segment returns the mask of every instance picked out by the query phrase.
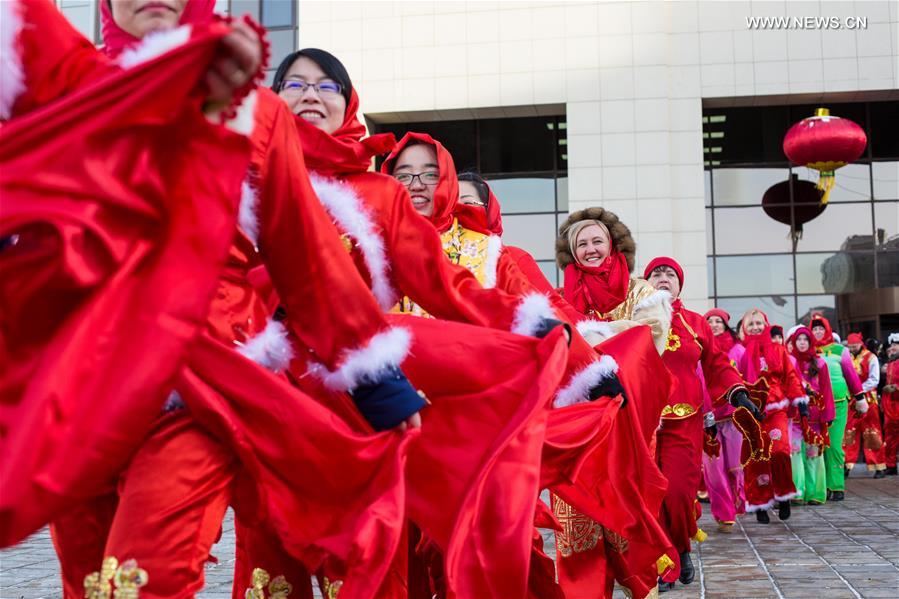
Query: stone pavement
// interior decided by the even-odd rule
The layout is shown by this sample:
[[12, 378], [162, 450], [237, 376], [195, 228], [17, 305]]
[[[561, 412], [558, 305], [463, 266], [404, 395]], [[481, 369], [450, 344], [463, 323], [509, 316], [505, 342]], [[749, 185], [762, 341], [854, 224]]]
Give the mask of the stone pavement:
[[[781, 523], [773, 513], [770, 525], [757, 524], [753, 516], [743, 517], [730, 535], [718, 533], [707, 509], [699, 525], [709, 534], [708, 540], [694, 550], [696, 580], [689, 586], [678, 585], [664, 599], [750, 599], [822, 599], [899, 598], [899, 477], [872, 480], [862, 466], [857, 466], [847, 485], [846, 501], [818, 507], [794, 507], [791, 519]], [[58, 569], [47, 529], [34, 535], [19, 546], [0, 552], [0, 599], [61, 598]], [[220, 563], [206, 565], [207, 586], [198, 599], [230, 599], [234, 554], [233, 522], [229, 514], [224, 526], [222, 539], [212, 550]], [[624, 594], [617, 589], [615, 599], [623, 598]]]

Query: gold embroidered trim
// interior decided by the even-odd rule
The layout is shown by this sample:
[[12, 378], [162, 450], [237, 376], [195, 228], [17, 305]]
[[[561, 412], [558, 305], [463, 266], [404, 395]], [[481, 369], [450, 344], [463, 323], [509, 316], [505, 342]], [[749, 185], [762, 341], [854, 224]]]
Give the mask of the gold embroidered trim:
[[615, 551], [620, 554], [624, 553], [628, 550], [629, 544], [628, 540], [621, 535], [604, 527], [603, 528], [604, 541]]
[[562, 526], [562, 530], [556, 532], [556, 540], [559, 554], [563, 557], [570, 557], [574, 554], [588, 551], [596, 547], [603, 536], [603, 527], [587, 516], [579, 512], [554, 495], [552, 495], [554, 514]]
[[138, 567], [136, 560], [132, 559], [127, 560], [120, 565], [117, 558], [113, 556], [107, 556], [103, 561], [100, 570], [88, 574], [84, 580], [85, 599], [139, 599], [140, 589], [148, 583], [148, 575], [146, 571]]
[[332, 582], [326, 576], [323, 579], [322, 589], [325, 599], [337, 599], [340, 590], [343, 584], [343, 581], [336, 580]]
[[669, 351], [673, 352], [678, 350], [681, 346], [681, 341], [680, 336], [675, 333], [673, 327], [669, 328], [667, 340], [666, 342], [665, 351]]
[[268, 591], [268, 599], [286, 599], [292, 592], [293, 588], [283, 575], [279, 575], [272, 579], [267, 571], [261, 568], [254, 568], [251, 577], [251, 587], [246, 590], [245, 595], [245, 599], [266, 599], [266, 586]]
[[666, 405], [661, 412], [661, 418], [670, 417], [683, 418], [695, 414], [696, 410], [689, 404], [685, 403], [680, 403], [673, 405]]

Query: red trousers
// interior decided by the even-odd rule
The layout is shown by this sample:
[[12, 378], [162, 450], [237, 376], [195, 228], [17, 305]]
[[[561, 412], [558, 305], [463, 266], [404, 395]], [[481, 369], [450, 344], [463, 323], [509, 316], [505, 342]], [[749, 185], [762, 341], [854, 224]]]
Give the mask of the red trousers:
[[657, 435], [657, 461], [662, 472], [668, 481], [668, 488], [662, 506], [660, 521], [673, 545], [680, 554], [691, 551], [691, 540], [698, 531], [694, 506], [700, 481], [703, 430], [701, 414], [697, 413], [682, 419], [663, 419], [661, 427]]
[[791, 455], [789, 432], [789, 421], [786, 411], [781, 409], [766, 414], [761, 426], [771, 439], [772, 445], [770, 460], [751, 460], [744, 469], [746, 496], [746, 512], [753, 512], [771, 508], [775, 501], [786, 501], [797, 495], [792, 476]]
[[[885, 409], [884, 434], [885, 463], [886, 467], [893, 468], [897, 467], [897, 452], [899, 452], [899, 413], [894, 417], [891, 416], [891, 411]], [[894, 409], [894, 413], [899, 411]]]
[[[142, 599], [193, 597], [204, 585], [204, 566], [212, 546], [220, 535], [222, 521], [230, 499], [230, 487], [236, 467], [230, 452], [202, 429], [185, 413], [178, 411], [162, 417], [121, 476], [117, 489], [85, 502], [52, 524], [51, 531], [61, 566], [65, 599], [82, 599], [85, 595], [85, 577], [94, 572], [101, 572], [103, 560], [113, 556], [122, 567], [129, 560], [135, 560], [136, 567], [146, 572], [146, 583], [138, 589]], [[108, 582], [102, 574], [99, 583]]]
[[884, 437], [880, 422], [880, 411], [877, 404], [869, 401], [869, 409], [862, 415], [850, 409], [843, 443], [844, 447], [846, 468], [851, 468], [858, 460], [860, 445], [864, 452], [864, 457], [868, 470], [882, 470], [886, 469]]

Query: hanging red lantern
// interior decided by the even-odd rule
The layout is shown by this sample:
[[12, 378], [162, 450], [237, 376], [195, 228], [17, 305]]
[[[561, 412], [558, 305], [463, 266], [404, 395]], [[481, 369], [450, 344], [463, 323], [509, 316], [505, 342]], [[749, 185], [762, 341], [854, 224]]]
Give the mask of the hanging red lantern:
[[799, 180], [797, 174], [792, 174], [791, 179], [775, 184], [764, 193], [762, 200], [762, 208], [769, 217], [790, 227], [790, 236], [792, 240], [794, 249], [802, 237], [804, 224], [819, 216], [827, 206], [821, 202], [822, 192], [817, 189], [815, 184], [809, 181]]
[[829, 109], [818, 107], [814, 116], [806, 118], [792, 126], [786, 134], [783, 143], [783, 150], [788, 159], [795, 163], [819, 171], [820, 175], [817, 187], [824, 192], [821, 198], [821, 203], [826, 204], [834, 184], [835, 170], [858, 159], [862, 155], [867, 143], [866, 134], [860, 126], [851, 120], [830, 115]]

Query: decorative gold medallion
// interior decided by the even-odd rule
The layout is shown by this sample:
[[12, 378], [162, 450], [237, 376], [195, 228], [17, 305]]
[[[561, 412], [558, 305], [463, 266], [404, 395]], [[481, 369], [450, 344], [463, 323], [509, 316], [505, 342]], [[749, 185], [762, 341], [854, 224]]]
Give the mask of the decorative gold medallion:
[[245, 595], [245, 599], [266, 599], [266, 587], [268, 591], [268, 599], [286, 599], [291, 593], [293, 588], [283, 575], [279, 575], [272, 579], [267, 571], [261, 568], [254, 568], [251, 578], [251, 587], [246, 590]]
[[336, 580], [332, 582], [325, 576], [323, 579], [322, 589], [325, 599], [337, 599], [339, 591], [343, 584], [343, 581]]
[[113, 556], [107, 556], [103, 561], [100, 571], [94, 572], [87, 575], [84, 580], [85, 594], [86, 599], [139, 599], [140, 593], [140, 588], [146, 585], [148, 581], [148, 575], [146, 571], [138, 567], [137, 561], [133, 559], [127, 560], [120, 565], [117, 558]]
[[569, 557], [575, 553], [585, 552], [595, 548], [603, 536], [603, 527], [592, 519], [576, 510], [557, 497], [553, 494], [553, 512], [562, 526], [562, 530], [556, 532], [556, 538], [559, 556]]
[[668, 335], [666, 343], [665, 351], [669, 351], [673, 352], [678, 350], [681, 346], [681, 341], [680, 336], [675, 333], [673, 327], [669, 328]]

